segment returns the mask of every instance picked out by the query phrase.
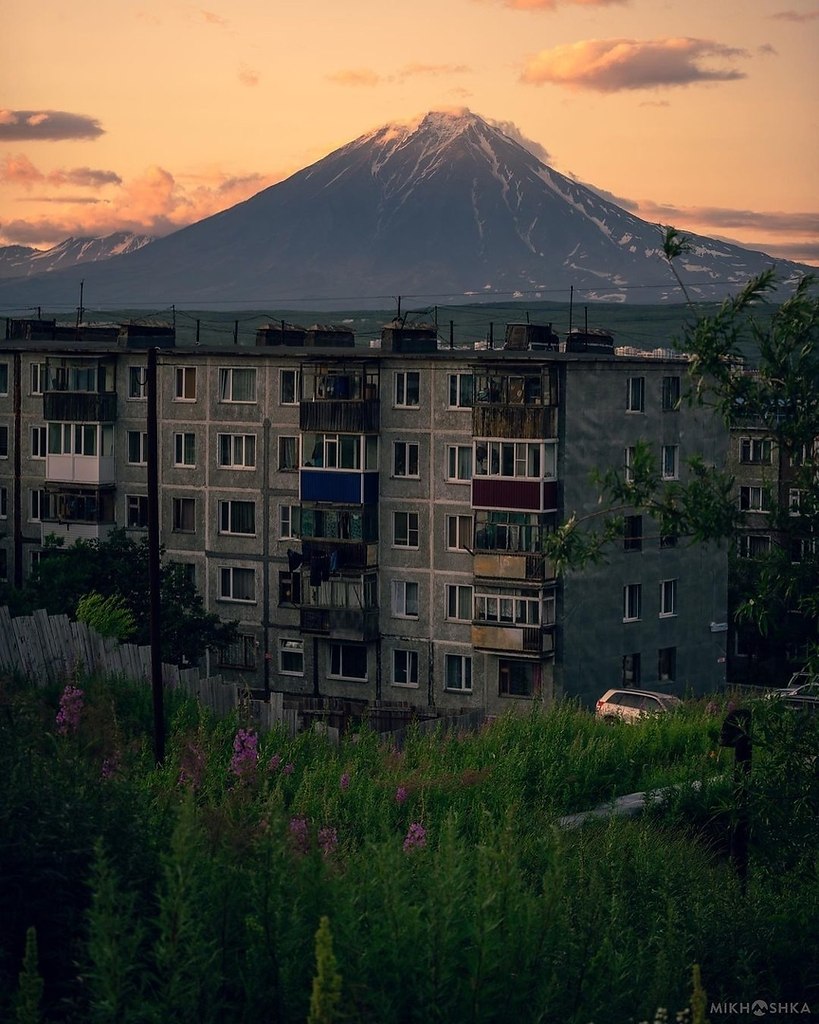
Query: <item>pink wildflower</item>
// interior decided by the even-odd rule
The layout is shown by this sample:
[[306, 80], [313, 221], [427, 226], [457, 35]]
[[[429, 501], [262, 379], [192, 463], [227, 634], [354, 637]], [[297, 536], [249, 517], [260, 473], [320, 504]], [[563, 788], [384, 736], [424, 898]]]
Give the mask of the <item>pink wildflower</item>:
[[56, 718], [57, 732], [61, 735], [66, 736], [76, 732], [79, 727], [83, 708], [84, 692], [79, 688], [67, 684], [61, 696], [59, 708]]
[[397, 789], [395, 795], [395, 800], [397, 804], [402, 805], [406, 802], [408, 796], [408, 792], [406, 788], [401, 784]]
[[277, 771], [281, 763], [282, 758], [280, 754], [276, 753], [270, 759], [268, 763], [268, 770], [272, 772]]
[[350, 785], [350, 777], [349, 773], [345, 772], [340, 776], [340, 787], [342, 791], [346, 791]]
[[284, 765], [282, 771], [284, 775], [292, 775], [294, 771], [294, 764], [291, 762], [289, 762]]
[[337, 832], [335, 828], [330, 826], [326, 826], [319, 830], [317, 839], [323, 855], [326, 858], [331, 856], [336, 849], [338, 841]]
[[405, 852], [418, 848], [423, 848], [426, 844], [426, 830], [421, 823], [412, 823], [409, 827], [403, 846]]
[[233, 754], [230, 766], [230, 770], [239, 778], [244, 779], [253, 775], [256, 769], [258, 757], [258, 738], [252, 730], [239, 729], [236, 734], [233, 745]]
[[202, 785], [205, 768], [205, 754], [199, 745], [193, 742], [188, 742], [182, 757], [178, 779], [178, 786], [190, 785], [192, 789], [198, 790]]
[[294, 847], [298, 853], [306, 854], [309, 849], [309, 829], [307, 821], [305, 817], [300, 815], [292, 818], [289, 824], [289, 830]]
[[103, 759], [101, 770], [101, 777], [106, 780], [112, 778], [118, 772], [120, 765], [120, 759], [119, 754], [115, 751], [111, 756]]

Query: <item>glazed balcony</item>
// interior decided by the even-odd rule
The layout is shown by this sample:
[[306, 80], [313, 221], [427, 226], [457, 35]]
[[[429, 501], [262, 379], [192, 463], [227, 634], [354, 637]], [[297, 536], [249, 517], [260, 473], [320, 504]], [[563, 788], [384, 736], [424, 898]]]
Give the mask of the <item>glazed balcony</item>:
[[115, 422], [117, 415], [117, 394], [113, 392], [77, 392], [53, 390], [46, 392], [43, 396], [44, 420], [49, 421], [72, 422]]
[[379, 612], [377, 608], [366, 609], [356, 608], [340, 608], [313, 606], [301, 606], [300, 611], [300, 630], [304, 633], [358, 641], [368, 641], [377, 639], [379, 634]]
[[523, 553], [503, 551], [483, 551], [475, 550], [473, 561], [473, 572], [476, 577], [499, 580], [516, 580], [530, 582], [542, 582], [554, 579], [556, 575], [554, 564], [541, 553]]
[[335, 553], [335, 565], [338, 570], [366, 569], [376, 567], [378, 563], [378, 544], [328, 538], [311, 538], [302, 540], [302, 555], [305, 563], [309, 563], [315, 558], [329, 557]]
[[554, 626], [517, 626], [481, 621], [473, 621], [471, 642], [474, 649], [494, 653], [513, 653], [540, 656], [554, 653]]

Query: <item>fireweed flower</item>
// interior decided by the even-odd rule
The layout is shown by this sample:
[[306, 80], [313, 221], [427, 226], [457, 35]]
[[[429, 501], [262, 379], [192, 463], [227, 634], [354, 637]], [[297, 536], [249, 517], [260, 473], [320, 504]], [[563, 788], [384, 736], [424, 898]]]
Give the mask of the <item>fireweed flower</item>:
[[106, 780], [112, 778], [118, 772], [120, 765], [120, 758], [118, 752], [115, 751], [111, 756], [103, 759], [101, 770], [101, 777]]
[[66, 736], [74, 733], [78, 730], [82, 714], [84, 699], [84, 693], [82, 689], [67, 684], [60, 698], [59, 709], [56, 717], [57, 731], [60, 735]]
[[239, 729], [236, 734], [233, 745], [233, 755], [231, 760], [230, 769], [236, 776], [243, 779], [253, 775], [256, 769], [258, 757], [258, 737], [251, 730]]
[[268, 770], [272, 772], [277, 771], [281, 763], [282, 758], [280, 754], [276, 753], [270, 759], [268, 763]]
[[340, 787], [342, 791], [346, 791], [350, 785], [350, 777], [349, 773], [345, 772], [340, 776]]
[[289, 824], [289, 830], [292, 842], [294, 847], [297, 852], [304, 854], [308, 852], [310, 843], [308, 822], [305, 817], [300, 815], [292, 818]]
[[189, 742], [186, 747], [181, 760], [178, 782], [180, 786], [190, 785], [192, 789], [197, 790], [202, 786], [205, 768], [205, 753], [197, 743]]
[[426, 830], [421, 823], [412, 823], [409, 827], [403, 846], [406, 852], [416, 848], [423, 848], [426, 844]]
[[397, 788], [395, 795], [395, 800], [397, 804], [402, 805], [406, 802], [408, 795], [407, 789], [402, 785]]
[[294, 771], [294, 764], [291, 762], [287, 762], [284, 766], [282, 770], [283, 774], [288, 775], [292, 775]]
[[317, 840], [323, 855], [326, 858], [332, 855], [336, 848], [338, 841], [337, 832], [335, 828], [330, 826], [326, 826], [318, 831]]

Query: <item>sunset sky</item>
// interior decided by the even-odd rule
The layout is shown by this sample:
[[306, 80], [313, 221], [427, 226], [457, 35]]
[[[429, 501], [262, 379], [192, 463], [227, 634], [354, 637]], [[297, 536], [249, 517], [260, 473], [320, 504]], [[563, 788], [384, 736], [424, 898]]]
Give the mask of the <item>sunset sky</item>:
[[464, 106], [535, 144], [538, 154], [557, 170], [595, 187], [647, 220], [732, 240], [784, 257], [819, 264], [819, 70], [819, 0], [345, 0], [116, 0], [8, 0], [3, 13], [3, 52], [0, 76], [0, 243], [48, 247], [71, 235], [100, 235], [123, 229], [162, 235], [241, 201], [385, 122], [407, 120], [429, 110]]

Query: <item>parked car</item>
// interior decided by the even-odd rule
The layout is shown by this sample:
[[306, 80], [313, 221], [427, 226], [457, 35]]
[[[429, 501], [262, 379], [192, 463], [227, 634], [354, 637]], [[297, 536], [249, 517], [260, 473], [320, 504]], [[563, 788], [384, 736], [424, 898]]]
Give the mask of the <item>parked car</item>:
[[819, 698], [819, 678], [803, 671], [794, 673], [790, 679], [786, 687], [775, 689], [765, 695], [769, 697], [788, 696], [800, 695], [799, 696]]
[[646, 690], [628, 689], [608, 689], [596, 703], [595, 714], [607, 721], [622, 720], [632, 722], [649, 715], [671, 711], [682, 703], [678, 698], [670, 694]]

